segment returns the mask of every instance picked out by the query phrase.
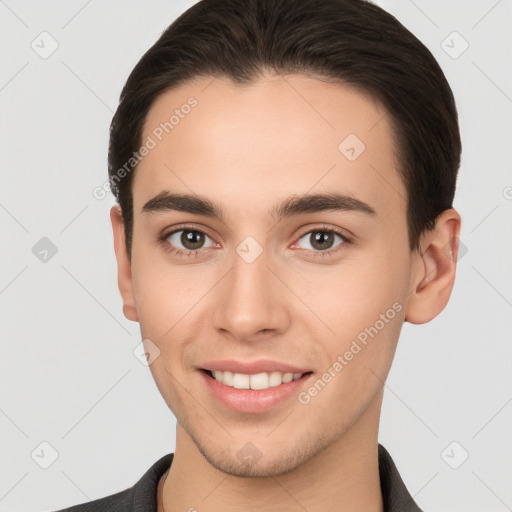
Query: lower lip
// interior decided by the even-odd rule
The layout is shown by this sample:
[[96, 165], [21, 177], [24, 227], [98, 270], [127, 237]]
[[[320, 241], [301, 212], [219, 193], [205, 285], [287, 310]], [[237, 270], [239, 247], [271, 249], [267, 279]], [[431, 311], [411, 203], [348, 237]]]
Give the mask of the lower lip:
[[312, 373], [302, 375], [299, 379], [263, 390], [239, 389], [226, 385], [209, 376], [206, 372], [200, 370], [201, 375], [210, 391], [223, 405], [232, 410], [245, 413], [259, 413], [267, 411], [297, 394], [301, 387], [312, 377]]

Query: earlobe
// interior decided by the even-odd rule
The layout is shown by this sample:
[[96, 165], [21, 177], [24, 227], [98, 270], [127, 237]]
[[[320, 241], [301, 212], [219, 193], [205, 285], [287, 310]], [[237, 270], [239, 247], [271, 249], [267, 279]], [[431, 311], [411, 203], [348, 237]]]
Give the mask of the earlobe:
[[134, 298], [131, 268], [131, 263], [127, 253], [125, 241], [125, 229], [120, 206], [114, 205], [110, 211], [110, 215], [113, 233], [114, 246], [118, 269], [118, 286], [123, 302], [123, 313], [127, 319], [138, 322], [139, 320]]
[[446, 306], [450, 297], [454, 284], [459, 244], [459, 236], [461, 221], [460, 215], [452, 208], [442, 212], [436, 220], [435, 228], [431, 231], [425, 233], [420, 242], [421, 250], [413, 256], [417, 259], [412, 273], [411, 288], [406, 307], [405, 321], [415, 324], [420, 324], [428, 322], [437, 316]]

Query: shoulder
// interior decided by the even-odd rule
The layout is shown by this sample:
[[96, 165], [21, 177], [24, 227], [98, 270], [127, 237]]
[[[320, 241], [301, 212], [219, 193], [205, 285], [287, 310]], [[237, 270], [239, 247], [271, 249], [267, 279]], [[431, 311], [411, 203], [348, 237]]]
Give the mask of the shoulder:
[[56, 511], [54, 512], [156, 512], [156, 494], [158, 483], [161, 477], [169, 467], [172, 462], [173, 454], [171, 453], [163, 456], [150, 467], [146, 472], [133, 486], [129, 488], [111, 495]]
[[98, 499], [72, 506], [68, 508], [62, 509], [55, 512], [118, 512], [132, 510], [134, 507], [130, 508], [130, 502], [133, 502], [133, 487], [123, 491]]

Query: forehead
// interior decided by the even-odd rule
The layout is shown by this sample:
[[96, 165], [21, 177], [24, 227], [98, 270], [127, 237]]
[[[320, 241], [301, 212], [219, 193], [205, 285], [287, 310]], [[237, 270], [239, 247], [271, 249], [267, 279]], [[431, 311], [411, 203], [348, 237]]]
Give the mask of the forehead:
[[295, 194], [316, 193], [333, 191], [345, 193], [372, 203], [376, 209], [404, 209], [405, 190], [398, 173], [392, 129], [385, 108], [369, 95], [345, 84], [328, 82], [301, 75], [276, 75], [258, 79], [248, 84], [236, 84], [225, 78], [202, 77], [163, 93], [152, 104], [144, 124], [142, 142], [152, 146], [137, 167], [133, 184], [134, 208], [137, 212], [145, 202], [164, 190], [214, 196], [218, 203], [246, 209]]

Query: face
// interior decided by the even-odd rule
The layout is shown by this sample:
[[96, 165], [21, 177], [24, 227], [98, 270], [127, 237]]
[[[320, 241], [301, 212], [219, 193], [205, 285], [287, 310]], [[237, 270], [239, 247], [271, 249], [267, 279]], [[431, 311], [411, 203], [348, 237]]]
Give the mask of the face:
[[[138, 166], [133, 181], [134, 224], [130, 274], [122, 290], [127, 317], [139, 322], [148, 353], [156, 356], [150, 367], [160, 392], [184, 430], [207, 460], [218, 469], [240, 476], [278, 475], [294, 469], [364, 425], [376, 426], [383, 382], [389, 370], [406, 312], [418, 262], [409, 249], [406, 219], [406, 190], [398, 174], [391, 129], [383, 106], [354, 88], [299, 75], [264, 77], [248, 85], [238, 86], [225, 79], [199, 79], [165, 93], [155, 101], [146, 118], [142, 140], [152, 146]], [[300, 370], [300, 379], [261, 390], [240, 390], [215, 381], [203, 371], [221, 360], [214, 369], [230, 368], [226, 360], [242, 363], [273, 360], [276, 368]], [[247, 367], [246, 374], [265, 373], [257, 370], [272, 369], [268, 362], [259, 367]], [[269, 385], [262, 376], [253, 379], [254, 387]], [[190, 201], [169, 198], [170, 194], [194, 196]], [[252, 378], [233, 375], [241, 387]], [[258, 463], [247, 464], [244, 453]], [[164, 124], [175, 113], [171, 128]]]

